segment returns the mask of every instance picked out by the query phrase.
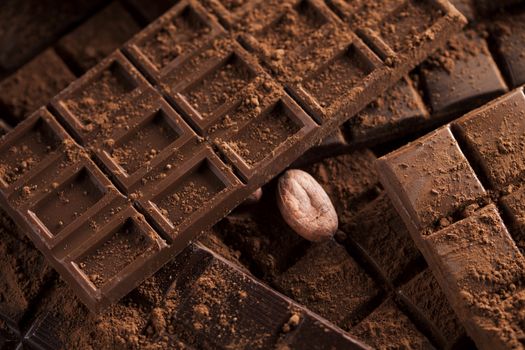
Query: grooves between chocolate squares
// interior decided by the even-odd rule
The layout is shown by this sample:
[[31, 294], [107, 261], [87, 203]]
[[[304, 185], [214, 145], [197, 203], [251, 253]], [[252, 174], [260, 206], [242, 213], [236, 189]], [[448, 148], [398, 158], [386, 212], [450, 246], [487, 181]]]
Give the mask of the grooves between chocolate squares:
[[179, 252], [205, 228], [217, 222], [252, 192], [280, 172], [301, 154], [365, 106], [443, 43], [464, 24], [464, 18], [446, 0], [402, 1], [389, 13], [361, 24], [357, 29], [347, 26], [319, 0], [252, 3], [244, 16], [228, 32], [195, 1], [183, 1], [134, 37], [123, 49], [131, 62], [118, 50], [53, 99], [51, 107], [59, 122], [44, 107], [17, 127], [0, 144], [2, 205], [67, 281], [74, 287], [81, 300], [93, 310], [101, 308], [123, 296]]
[[382, 181], [420, 249], [432, 269], [449, 301], [471, 337], [481, 349], [519, 348], [524, 346], [525, 260], [523, 254], [525, 243], [523, 211], [525, 170], [525, 95], [522, 87], [511, 92], [418, 140], [380, 159], [378, 163]]

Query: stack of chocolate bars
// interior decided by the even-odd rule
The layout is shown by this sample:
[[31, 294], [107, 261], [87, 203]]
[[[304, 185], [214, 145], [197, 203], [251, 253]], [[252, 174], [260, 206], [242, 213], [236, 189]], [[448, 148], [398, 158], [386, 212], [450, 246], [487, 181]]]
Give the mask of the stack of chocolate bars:
[[[518, 0], [499, 1], [397, 0], [149, 0], [42, 2], [5, 1], [0, 7], [0, 159], [0, 349], [354, 349], [385, 348], [490, 349], [524, 348], [525, 339], [524, 179], [525, 175], [525, 59], [525, 5]], [[279, 201], [279, 177], [289, 169], [300, 169], [311, 175], [327, 195], [337, 214], [338, 227], [332, 238], [311, 242], [283, 214]]]

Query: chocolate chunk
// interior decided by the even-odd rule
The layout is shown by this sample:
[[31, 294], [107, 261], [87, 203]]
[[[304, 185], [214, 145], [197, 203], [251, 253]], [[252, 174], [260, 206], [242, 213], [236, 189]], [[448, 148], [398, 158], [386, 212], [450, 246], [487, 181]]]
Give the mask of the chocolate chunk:
[[213, 38], [224, 31], [221, 27], [198, 3], [192, 1], [182, 1], [145, 29], [133, 37], [126, 47], [135, 63], [148, 75], [157, 79], [164, 76], [182, 63], [189, 57], [198, 53], [201, 48]]
[[454, 344], [458, 343], [464, 335], [465, 330], [459, 321], [447, 300], [435, 278], [429, 269], [426, 269], [400, 288], [401, 293], [409, 299], [432, 324], [439, 333], [440, 346], [444, 348], [452, 348]]
[[[203, 231], [223, 217], [257, 189], [281, 172], [311, 146], [331, 133], [411, 69], [464, 23], [464, 18], [446, 2], [406, 2], [399, 11], [385, 14], [384, 23], [377, 23], [364, 41], [318, 0], [257, 3], [228, 33], [196, 0], [182, 1], [125, 45], [125, 55], [118, 49], [54, 98], [49, 109], [66, 128], [64, 130], [47, 109], [41, 109], [7, 136], [0, 144], [2, 204], [9, 213], [90, 308], [97, 310], [122, 297], [183, 249]], [[267, 61], [285, 59], [282, 66]], [[269, 51], [258, 51], [256, 41]], [[145, 74], [153, 86], [141, 74]]]
[[480, 105], [507, 91], [506, 85], [489, 51], [485, 40], [473, 31], [465, 31], [449, 41], [447, 49], [432, 57], [428, 66], [421, 70], [425, 88], [432, 110], [432, 118], [438, 118], [452, 116], [456, 116]]
[[77, 68], [77, 73], [83, 73], [103, 59], [120, 46], [140, 29], [128, 12], [117, 2], [113, 2], [80, 26], [61, 39], [57, 44], [57, 49], [61, 53], [62, 57], [66, 57], [71, 65]]
[[53, 49], [47, 49], [6, 79], [0, 83], [0, 108], [5, 110], [7, 114], [5, 117], [10, 119], [13, 123], [17, 123], [23, 120], [40, 106], [44, 105], [56, 94], [74, 80], [74, 76], [65, 64]]
[[379, 292], [379, 288], [346, 251], [344, 247], [333, 241], [313, 245], [297, 263], [276, 279], [275, 285], [286, 294], [343, 328], [348, 329], [357, 322], [370, 306], [368, 305]]
[[62, 2], [57, 2], [53, 0], [47, 0], [35, 2], [20, 2], [16, 0], [2, 1], [0, 12], [0, 30], [3, 34], [0, 38], [0, 68], [7, 70], [13, 70], [28, 61], [43, 48], [51, 44], [66, 30], [79, 22], [102, 4], [103, 0], [82, 0]]
[[[525, 174], [525, 159], [523, 155], [525, 151], [525, 95], [520, 88], [510, 93], [491, 106], [471, 113], [460, 120], [455, 124], [455, 128], [465, 144], [466, 148], [482, 171], [483, 177], [487, 178], [492, 188], [502, 190], [507, 186], [523, 178]], [[491, 133], [486, 132], [491, 129]]]
[[518, 311], [524, 300], [523, 289], [525, 262], [523, 255], [519, 252], [505, 227], [495, 207], [491, 205], [472, 216], [451, 226], [428, 238], [426, 248], [439, 263], [435, 267], [434, 272], [461, 320], [475, 341], [484, 347], [496, 349], [520, 346], [524, 335], [522, 326], [523, 318]]
[[407, 133], [408, 131], [413, 132], [423, 125], [429, 122], [429, 114], [420, 96], [414, 87], [410, 79], [405, 77], [362, 111], [353, 117], [345, 125], [348, 129], [351, 144], [363, 144], [372, 145], [380, 142], [382, 143]]
[[[389, 171], [381, 174], [383, 182], [418, 246], [424, 255], [455, 312], [478, 347], [490, 349], [499, 349], [522, 346], [523, 336], [523, 316], [518, 310], [523, 302], [525, 259], [515, 243], [521, 241], [519, 209], [522, 205], [520, 201], [523, 178], [522, 172], [521, 129], [525, 97], [522, 89], [518, 89], [470, 113], [454, 122], [400, 150], [381, 158], [380, 167]], [[439, 192], [434, 194], [457, 208], [451, 209], [438, 203], [431, 206], [443, 208], [434, 212], [433, 220], [417, 220], [413, 208], [422, 208], [418, 203], [427, 203], [428, 194], [419, 190], [414, 194], [414, 184], [409, 187], [407, 181], [416, 175], [426, 178], [425, 183], [437, 183], [448, 189], [445, 196]], [[424, 153], [435, 160], [431, 171], [422, 172], [421, 161], [415, 157]], [[448, 134], [447, 147], [428, 147], [443, 134]], [[499, 213], [498, 206], [510, 219], [510, 228], [517, 231], [510, 233]], [[485, 182], [491, 196], [480, 200], [484, 191], [477, 178]], [[466, 157], [453, 157], [451, 147], [455, 149]], [[440, 159], [448, 159], [448, 166], [443, 168]], [[451, 135], [451, 126], [457, 136], [460, 144]]]
[[[377, 198], [370, 202], [351, 219], [346, 226], [342, 227], [349, 239], [357, 243], [370, 257], [374, 262], [382, 271], [387, 280], [394, 282], [399, 281], [407, 272], [411, 267], [415, 266], [421, 256], [413, 242], [405, 226], [387, 195], [383, 193]], [[383, 243], [388, 241], [388, 245]]]
[[378, 178], [374, 163], [376, 158], [370, 150], [362, 150], [352, 152], [348, 154], [332, 157], [305, 167], [305, 170], [310, 173], [323, 187], [328, 194], [336, 209], [340, 220], [344, 223], [358, 211], [360, 203], [375, 196], [378, 182]]
[[525, 37], [525, 25], [524, 21], [525, 17], [524, 13], [519, 13], [512, 15], [501, 15], [496, 19], [491, 27], [499, 57], [501, 61], [503, 70], [513, 88], [525, 84], [525, 70], [524, 68], [525, 56], [519, 47]]
[[410, 319], [396, 304], [391, 298], [386, 300], [366, 318], [356, 326], [350, 330], [350, 333], [375, 348], [385, 348], [389, 347], [398, 348], [402, 348], [435, 349], [431, 343], [417, 328]]
[[391, 195], [393, 202], [397, 205], [401, 203], [407, 212], [400, 213], [409, 224], [418, 230], [424, 229], [431, 225], [437, 224], [438, 220], [454, 214], [459, 210], [485, 196], [486, 192], [463, 154], [449, 128], [444, 127], [388, 155], [388, 161], [380, 160], [379, 164], [380, 174], [385, 185], [392, 190]]

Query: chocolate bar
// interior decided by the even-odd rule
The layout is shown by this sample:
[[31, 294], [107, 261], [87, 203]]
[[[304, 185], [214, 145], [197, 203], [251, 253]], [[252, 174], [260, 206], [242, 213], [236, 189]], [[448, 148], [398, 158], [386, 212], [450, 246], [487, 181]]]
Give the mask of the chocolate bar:
[[[313, 144], [328, 135], [442, 43], [464, 23], [464, 18], [444, 1], [405, 2], [367, 29], [363, 41], [320, 2], [310, 0], [254, 4], [249, 16], [229, 31], [243, 38], [239, 43], [195, 1], [183, 1], [132, 39], [122, 52], [115, 52], [55, 97], [49, 110], [42, 108], [12, 131], [0, 145], [2, 189], [1, 203], [33, 241], [91, 309], [103, 307], [123, 296], [179, 252], [204, 229], [215, 223], [256, 189], [280, 172]], [[303, 27], [289, 33], [290, 20], [296, 18]], [[280, 54], [288, 49], [281, 65], [270, 57]], [[337, 44], [318, 51], [319, 45]]]
[[524, 337], [522, 308], [525, 279], [524, 237], [522, 227], [522, 189], [525, 166], [523, 135], [525, 130], [525, 95], [521, 87], [416, 141], [380, 159], [378, 166], [384, 184], [416, 243], [431, 267], [449, 301], [477, 346], [483, 349], [499, 349], [522, 346]]
[[[45, 328], [53, 330], [53, 325], [61, 324], [64, 329], [55, 340], [62, 342], [64, 348], [100, 347], [105, 348], [117, 343], [122, 348], [146, 348], [150, 347], [171, 348], [242, 348], [247, 349], [288, 348], [302, 348], [305, 344], [314, 349], [332, 348], [357, 349], [368, 349], [369, 347], [305, 308], [261, 283], [218, 255], [197, 243], [190, 246], [121, 301], [111, 306], [107, 313], [92, 314], [77, 301], [70, 298], [71, 289], [61, 282], [49, 294], [45, 311], [41, 315], [53, 314], [56, 319]], [[41, 328], [39, 334], [46, 335]], [[79, 337], [70, 337], [76, 333]]]
[[[197, 245], [182, 253], [180, 262], [185, 255], [186, 263], [179, 267], [185, 271], [201, 271], [189, 279], [181, 279], [168, 290], [172, 295], [180, 295], [178, 310], [169, 317], [184, 321], [175, 323], [183, 339], [187, 333], [189, 339], [195, 339], [191, 345], [201, 348], [227, 347], [236, 344], [248, 346], [255, 341], [253, 347], [264, 348], [287, 346], [291, 348], [298, 348], [306, 344], [313, 349], [329, 347], [363, 349], [367, 347], [302, 307], [240, 272], [234, 267], [207, 249]], [[206, 324], [223, 325], [216, 328], [217, 333], [212, 336], [205, 336]], [[202, 333], [203, 337], [194, 336]], [[321, 333], [323, 337], [316, 338]], [[227, 325], [223, 320], [228, 320]]]
[[[445, 48], [429, 58], [401, 82], [390, 89], [365, 109], [350, 119], [343, 130], [350, 147], [382, 145], [396, 139], [421, 135], [453, 119], [461, 117], [465, 113], [484, 104], [508, 91], [525, 83], [523, 57], [519, 48], [524, 32], [522, 4], [505, 8], [503, 3], [493, 2], [500, 10], [493, 13], [480, 12], [476, 7], [479, 2], [457, 1], [453, 2], [471, 21], [466, 29], [460, 34], [451, 39]], [[344, 9], [343, 2], [334, 1], [332, 7]]]
[[75, 77], [64, 62], [60, 58], [54, 49], [50, 48], [41, 53], [6, 79], [0, 82], [0, 110], [2, 113], [2, 118], [9, 121], [14, 125], [22, 121], [26, 118], [42, 105], [47, 103], [51, 98], [67, 86]]
[[14, 350], [26, 349], [43, 350], [52, 350], [61, 349], [62, 345], [58, 339], [60, 325], [55, 318], [51, 314], [47, 313], [38, 317], [32, 324], [30, 328], [26, 334], [22, 336], [12, 331], [8, 328], [3, 327], [2, 321], [0, 319], [0, 348], [7, 350], [13, 349]]
[[3, 34], [0, 38], [0, 72], [4, 70], [10, 72], [29, 60], [45, 47], [51, 45], [65, 30], [81, 21], [105, 2], [101, 0], [81, 0], [55, 3], [47, 2], [26, 2], [10, 1], [3, 1], [0, 13], [0, 30]]
[[74, 68], [75, 72], [79, 75], [83, 73], [100, 61], [106, 57], [113, 51], [118, 48], [136, 33], [140, 28], [131, 15], [121, 4], [114, 2], [107, 6], [77, 28], [66, 35], [59, 40], [56, 47], [62, 57], [67, 60], [69, 66]]

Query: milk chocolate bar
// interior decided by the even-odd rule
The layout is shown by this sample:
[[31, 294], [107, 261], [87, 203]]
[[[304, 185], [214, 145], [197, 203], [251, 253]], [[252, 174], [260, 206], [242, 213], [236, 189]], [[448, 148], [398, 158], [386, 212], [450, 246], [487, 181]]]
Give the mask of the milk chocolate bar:
[[49, 109], [43, 108], [18, 126], [0, 144], [2, 205], [91, 309], [96, 310], [122, 297], [178, 253], [204, 229], [217, 222], [255, 190], [275, 176], [312, 145], [332, 132], [445, 41], [464, 24], [464, 18], [445, 1], [405, 1], [359, 35], [343, 23], [319, 0], [254, 3], [248, 15], [228, 32], [197, 1], [182, 1], [130, 41], [122, 51], [115, 52], [55, 97]]
[[416, 141], [380, 159], [378, 165], [382, 181], [420, 249], [432, 269], [449, 301], [477, 346], [482, 349], [503, 349], [524, 346], [523, 311], [525, 280], [525, 259], [522, 252], [525, 246], [522, 214], [525, 164], [523, 136], [525, 132], [525, 95], [522, 87], [513, 91]]

